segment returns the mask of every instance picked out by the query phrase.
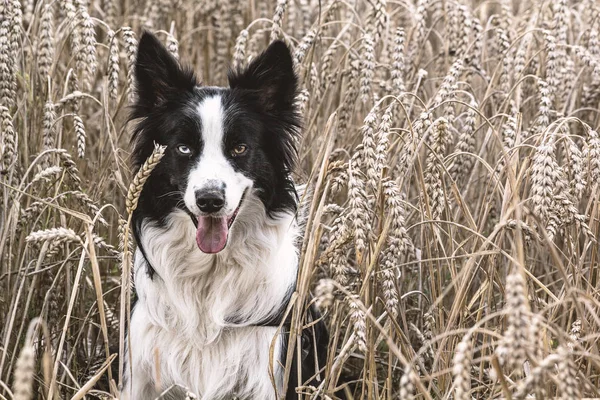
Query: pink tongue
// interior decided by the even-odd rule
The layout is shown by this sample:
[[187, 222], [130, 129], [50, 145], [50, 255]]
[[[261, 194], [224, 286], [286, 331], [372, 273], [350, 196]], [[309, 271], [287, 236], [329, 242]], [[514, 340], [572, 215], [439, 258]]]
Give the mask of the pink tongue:
[[226, 245], [228, 236], [228, 231], [227, 218], [223, 217], [217, 218], [205, 216], [199, 216], [198, 221], [196, 239], [198, 246], [203, 253], [217, 253], [223, 250]]

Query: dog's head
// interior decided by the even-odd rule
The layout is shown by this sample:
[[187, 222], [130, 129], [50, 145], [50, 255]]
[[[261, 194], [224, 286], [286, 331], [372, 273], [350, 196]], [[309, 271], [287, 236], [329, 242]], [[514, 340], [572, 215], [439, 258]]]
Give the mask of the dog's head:
[[131, 118], [139, 120], [134, 133], [133, 165], [136, 171], [152, 151], [155, 143], [167, 146], [165, 155], [148, 180], [140, 199], [140, 214], [160, 220], [177, 208], [186, 211], [197, 224], [196, 242], [204, 253], [217, 253], [224, 249], [231, 229], [237, 216], [245, 212], [244, 202], [249, 201], [261, 202], [268, 216], [295, 208], [296, 196], [289, 176], [295, 160], [299, 118], [294, 104], [297, 82], [289, 49], [282, 41], [274, 42], [242, 71], [229, 71], [229, 88], [200, 86], [192, 72], [180, 66], [178, 62], [152, 34], [146, 33], [141, 37], [135, 68], [137, 97]]

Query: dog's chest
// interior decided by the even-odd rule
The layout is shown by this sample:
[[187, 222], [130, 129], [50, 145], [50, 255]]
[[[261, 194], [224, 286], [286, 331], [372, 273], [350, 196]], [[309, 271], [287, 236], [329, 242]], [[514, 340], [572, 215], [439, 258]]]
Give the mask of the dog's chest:
[[[155, 384], [163, 390], [174, 384], [184, 386], [204, 400], [230, 399], [236, 397], [243, 399], [275, 399], [275, 390], [269, 374], [271, 370], [277, 386], [281, 388], [282, 376], [278, 361], [281, 351], [281, 344], [274, 327], [246, 327], [223, 330], [211, 343], [203, 343], [176, 330], [168, 330], [148, 323], [144, 329], [136, 329], [137, 333], [136, 337], [132, 337], [132, 342], [144, 349], [155, 349], [143, 359], [149, 371], [153, 372]], [[148, 320], [141, 309], [135, 311], [132, 324], [138, 326]]]
[[[297, 255], [292, 236], [281, 235], [274, 229], [271, 235], [257, 236], [261, 240], [233, 237], [228, 246], [232, 250], [224, 257], [208, 257], [198, 251], [189, 228], [189, 216], [184, 218], [172, 218], [167, 228], [146, 227], [142, 239], [148, 257], [156, 271], [154, 279], [145, 274], [145, 262], [140, 252], [136, 253], [135, 270], [135, 283], [139, 299], [132, 316], [130, 338], [133, 368], [144, 369], [154, 382], [164, 389], [174, 384], [184, 386], [205, 400], [230, 399], [235, 396], [241, 399], [275, 399], [274, 383], [281, 388], [282, 382], [279, 360], [282, 345], [279, 337], [275, 338], [278, 328], [256, 326], [286, 305], [288, 296], [294, 285], [297, 268]], [[277, 235], [285, 237], [284, 241], [271, 239]]]

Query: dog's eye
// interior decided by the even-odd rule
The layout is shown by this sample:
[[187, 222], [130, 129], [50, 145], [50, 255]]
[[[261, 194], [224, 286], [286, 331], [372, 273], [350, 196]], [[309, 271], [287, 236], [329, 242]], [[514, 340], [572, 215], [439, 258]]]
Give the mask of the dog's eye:
[[244, 154], [247, 150], [247, 146], [244, 144], [241, 144], [237, 145], [233, 148], [231, 153], [233, 157], [236, 157]]
[[184, 145], [178, 145], [177, 148], [177, 150], [180, 154], [185, 155], [189, 155], [193, 152], [192, 151], [188, 146]]

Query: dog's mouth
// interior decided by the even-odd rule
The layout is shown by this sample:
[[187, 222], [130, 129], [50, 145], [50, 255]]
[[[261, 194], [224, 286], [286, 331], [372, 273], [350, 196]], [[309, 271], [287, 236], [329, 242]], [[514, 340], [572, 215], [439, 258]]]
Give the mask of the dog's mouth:
[[230, 216], [221, 216], [201, 215], [195, 218], [197, 226], [196, 239], [197, 245], [202, 252], [209, 254], [213, 254], [218, 253], [226, 247], [230, 228], [233, 224], [238, 214], [244, 200], [246, 192], [244, 192], [237, 207]]

